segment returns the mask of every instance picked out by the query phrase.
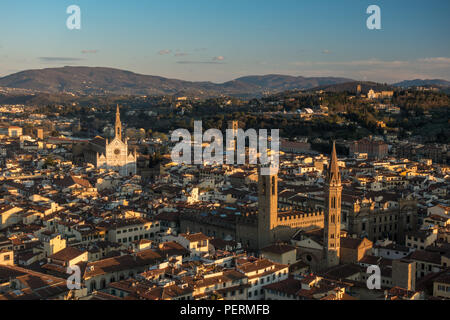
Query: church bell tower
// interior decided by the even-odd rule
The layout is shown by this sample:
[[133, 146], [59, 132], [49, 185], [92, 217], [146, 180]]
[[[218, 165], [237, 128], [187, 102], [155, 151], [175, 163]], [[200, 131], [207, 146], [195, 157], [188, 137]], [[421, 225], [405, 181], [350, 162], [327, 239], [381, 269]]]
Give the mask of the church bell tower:
[[257, 216], [258, 224], [258, 249], [261, 249], [271, 244], [276, 241], [275, 234], [275, 229], [278, 223], [278, 178], [277, 174], [267, 175], [261, 175], [260, 168], [258, 170], [258, 218]]
[[325, 192], [325, 204], [326, 206], [324, 220], [324, 258], [326, 267], [331, 267], [339, 264], [340, 256], [340, 236], [341, 214], [341, 197], [342, 193], [341, 176], [339, 170], [335, 144], [333, 141], [333, 148], [330, 163], [327, 174]]
[[122, 126], [120, 118], [120, 112], [119, 105], [117, 105], [116, 113], [115, 128], [115, 137], [122, 141]]

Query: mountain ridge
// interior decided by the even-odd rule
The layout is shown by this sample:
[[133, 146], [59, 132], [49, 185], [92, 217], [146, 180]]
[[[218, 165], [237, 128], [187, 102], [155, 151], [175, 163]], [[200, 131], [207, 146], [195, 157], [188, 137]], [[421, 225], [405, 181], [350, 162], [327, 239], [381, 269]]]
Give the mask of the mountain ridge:
[[273, 93], [288, 90], [302, 90], [312, 88], [316, 86], [352, 81], [351, 79], [334, 77], [308, 77], [279, 75], [275, 74], [258, 76], [246, 76], [222, 83], [215, 83], [208, 81], [197, 82], [166, 78], [160, 76], [146, 75], [118, 69], [101, 67], [67, 67], [26, 70], [0, 78], [0, 87], [32, 90], [51, 93], [68, 93], [101, 95], [106, 94], [154, 95], [173, 94], [190, 94], [202, 96], [228, 95], [232, 96], [261, 95], [267, 92]]
[[450, 82], [446, 80], [442, 79], [414, 79], [412, 80], [406, 80], [393, 84], [394, 86], [401, 87], [426, 86], [431, 86], [446, 87], [450, 87]]
[[442, 79], [422, 79], [406, 80], [389, 85], [338, 77], [309, 77], [275, 74], [243, 76], [233, 80], [220, 83], [216, 83], [209, 81], [190, 81], [136, 73], [131, 71], [104, 67], [66, 66], [64, 67], [26, 70], [0, 78], [0, 87], [28, 90], [53, 94], [66, 93], [82, 95], [170, 95], [219, 96], [257, 97], [266, 94], [274, 94], [292, 90], [307, 90], [324, 89], [354, 91], [349, 89], [359, 83], [363, 84], [363, 91], [367, 91], [366, 84], [370, 87], [372, 83], [373, 90], [417, 86], [436, 86], [440, 88], [450, 88], [450, 82]]

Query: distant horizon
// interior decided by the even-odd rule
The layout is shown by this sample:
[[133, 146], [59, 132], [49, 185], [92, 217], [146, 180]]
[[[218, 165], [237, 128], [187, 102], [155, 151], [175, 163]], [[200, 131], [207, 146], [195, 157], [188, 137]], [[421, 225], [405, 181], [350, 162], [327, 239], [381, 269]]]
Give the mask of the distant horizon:
[[[394, 83], [408, 79], [450, 79], [450, 44], [448, 33], [450, 29], [450, 0], [431, 0], [427, 2], [420, 0], [343, 0], [339, 1], [257, 0], [201, 0], [189, 1], [177, 0], [155, 1], [130, 0], [126, 1], [52, 0], [5, 0], [0, 2], [0, 28], [3, 32], [0, 41], [0, 77], [26, 70], [44, 68], [49, 66], [80, 65], [92, 66], [105, 65], [118, 69], [173, 79], [222, 83], [248, 75], [278, 74], [295, 76], [322, 77], [330, 76], [382, 83]], [[368, 7], [375, 4], [381, 9], [381, 28], [373, 30], [367, 27]], [[80, 8], [80, 29], [69, 29], [66, 23], [71, 15], [66, 11], [73, 4]]]
[[148, 74], [131, 70], [117, 68], [115, 67], [96, 66], [78, 65], [67, 65], [65, 66], [55, 66], [51, 67], [39, 68], [27, 69], [15, 72], [5, 75], [0, 75], [0, 79], [5, 78], [9, 76], [23, 72], [32, 71], [36, 71], [48, 69], [60, 69], [68, 67], [69, 68], [97, 68], [110, 69], [122, 71], [129, 72], [139, 75], [148, 76], [159, 77], [167, 79], [177, 80], [189, 82], [210, 82], [214, 84], [222, 84], [240, 79], [240, 78], [251, 77], [276, 76], [288, 76], [292, 77], [315, 78], [341, 78], [350, 80], [352, 82], [372, 82], [380, 84], [385, 84], [392, 85], [396, 84], [400, 82], [417, 80], [422, 81], [445, 81], [450, 82], [449, 80], [442, 78], [419, 78], [403, 79], [399, 81], [393, 82], [382, 82], [369, 79], [364, 80], [360, 79], [356, 79], [332, 75], [314, 76], [299, 74], [295, 75], [291, 74], [271, 73], [263, 74], [254, 74], [242, 75], [238, 77], [223, 81], [224, 82], [219, 82], [208, 80], [191, 80], [179, 78], [169, 77], [162, 76], [157, 74]]

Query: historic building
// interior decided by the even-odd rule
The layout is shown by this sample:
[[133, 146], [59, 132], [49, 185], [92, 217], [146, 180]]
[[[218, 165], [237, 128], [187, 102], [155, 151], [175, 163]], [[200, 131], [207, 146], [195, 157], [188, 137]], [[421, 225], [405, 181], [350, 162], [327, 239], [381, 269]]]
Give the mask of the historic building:
[[[341, 238], [343, 235], [341, 230], [342, 216], [341, 208], [342, 204], [342, 193], [341, 174], [339, 170], [338, 161], [335, 144], [334, 143], [330, 161], [326, 175], [326, 181], [324, 191], [324, 204], [323, 228], [312, 228], [296, 232], [291, 239], [291, 243], [297, 246], [300, 259], [307, 264], [313, 270], [322, 270], [339, 265], [341, 261]], [[316, 203], [310, 202], [310, 206], [321, 207]]]
[[355, 141], [349, 145], [349, 151], [351, 155], [358, 153], [366, 153], [370, 159], [382, 159], [388, 155], [388, 145], [383, 141], [381, 141], [370, 139], [365, 138], [358, 141]]
[[352, 234], [356, 234], [361, 237], [365, 237], [374, 242], [378, 240], [390, 239], [400, 244], [405, 244], [405, 239], [406, 233], [416, 230], [418, 225], [418, 213], [417, 200], [410, 196], [404, 197], [394, 199], [392, 207], [376, 207], [376, 202], [370, 199], [358, 200], [354, 202], [352, 207], [348, 208], [347, 219], [348, 232]]
[[341, 198], [342, 192], [341, 177], [337, 160], [335, 144], [333, 144], [333, 149], [329, 169], [327, 173], [327, 181], [325, 191], [326, 204], [324, 222], [324, 256], [325, 262], [328, 267], [334, 266], [339, 264], [340, 250], [341, 212]]
[[122, 124], [120, 118], [120, 112], [119, 107], [117, 105], [115, 125], [115, 136], [113, 140], [109, 142], [108, 139], [98, 136], [87, 143], [77, 146], [74, 155], [78, 161], [83, 161], [92, 164], [98, 168], [113, 169], [123, 176], [128, 176], [135, 175], [137, 168], [136, 164], [137, 160], [137, 155], [136, 150], [132, 151], [129, 150], [128, 139], [122, 139]]
[[277, 175], [262, 176], [259, 172], [258, 187], [258, 217], [257, 221], [258, 233], [258, 248], [261, 249], [277, 241], [275, 231], [278, 225], [278, 183]]
[[325, 189], [327, 205], [324, 210], [320, 208], [304, 207], [299, 210], [295, 209], [284, 210], [279, 208], [278, 201], [278, 174], [262, 175], [259, 168], [258, 174], [258, 210], [241, 211], [238, 215], [232, 217], [225, 215], [214, 214], [198, 210], [185, 211], [180, 216], [180, 226], [182, 232], [201, 232], [215, 237], [230, 238], [240, 242], [245, 247], [258, 251], [276, 242], [290, 241], [300, 231], [307, 229], [321, 229], [323, 236], [323, 249], [318, 262], [321, 265], [333, 266], [339, 264], [339, 259], [341, 228], [341, 202], [342, 186], [335, 146], [334, 145], [327, 177], [327, 184]]
[[330, 163], [327, 174], [325, 190], [326, 198], [324, 209], [317, 207], [307, 207], [290, 209], [286, 210], [279, 207], [278, 200], [278, 174], [262, 175], [259, 167], [258, 174], [258, 206], [256, 211], [250, 207], [237, 209], [239, 214], [235, 215], [222, 214], [218, 212], [207, 212], [202, 208], [195, 210], [184, 210], [180, 216], [180, 224], [181, 232], [201, 232], [212, 237], [232, 239], [240, 243], [249, 250], [259, 251], [275, 243], [282, 242], [290, 242], [301, 247], [304, 243], [313, 244], [312, 252], [305, 252], [305, 262], [315, 269], [323, 269], [338, 265], [340, 261], [341, 215], [341, 202], [342, 190], [341, 179], [335, 145], [334, 144]]
[[278, 208], [278, 178], [277, 174], [269, 175], [262, 175], [258, 171], [258, 206], [257, 210], [250, 208], [239, 208], [239, 215], [229, 215], [210, 212], [206, 212], [202, 209], [194, 210], [196, 209], [184, 210], [180, 217], [180, 224], [181, 232], [201, 232], [207, 235], [222, 238], [232, 239], [240, 243], [245, 247], [250, 250], [258, 251], [276, 242], [284, 241], [287, 242], [298, 230], [313, 227], [323, 228], [323, 210], [309, 208], [300, 210], [292, 209], [287, 210]]

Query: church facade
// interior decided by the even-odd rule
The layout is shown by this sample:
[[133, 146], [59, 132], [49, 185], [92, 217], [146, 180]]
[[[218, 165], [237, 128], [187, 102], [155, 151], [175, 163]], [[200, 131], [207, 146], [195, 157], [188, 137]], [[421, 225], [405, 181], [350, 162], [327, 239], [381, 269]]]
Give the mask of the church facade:
[[123, 176], [131, 176], [136, 174], [137, 168], [137, 155], [136, 151], [129, 151], [128, 140], [122, 138], [122, 126], [120, 118], [120, 111], [117, 105], [115, 125], [115, 136], [112, 141], [107, 141], [109, 140], [98, 136], [91, 140], [88, 144], [81, 147], [81, 153], [85, 162], [93, 164], [95, 167], [99, 168], [110, 169], [116, 171]]

